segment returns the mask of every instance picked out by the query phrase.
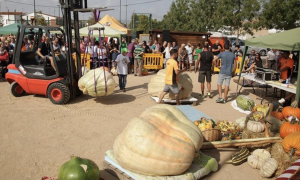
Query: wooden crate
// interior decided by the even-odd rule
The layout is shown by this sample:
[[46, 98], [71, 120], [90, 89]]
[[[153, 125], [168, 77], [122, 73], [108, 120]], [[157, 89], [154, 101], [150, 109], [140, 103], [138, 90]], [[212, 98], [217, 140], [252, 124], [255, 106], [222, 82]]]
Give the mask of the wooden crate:
[[105, 159], [103, 163], [104, 165], [104, 167], [107, 172], [111, 174], [117, 178], [119, 178], [121, 180], [135, 180], [129, 176], [124, 172], [119, 169], [107, 161]]

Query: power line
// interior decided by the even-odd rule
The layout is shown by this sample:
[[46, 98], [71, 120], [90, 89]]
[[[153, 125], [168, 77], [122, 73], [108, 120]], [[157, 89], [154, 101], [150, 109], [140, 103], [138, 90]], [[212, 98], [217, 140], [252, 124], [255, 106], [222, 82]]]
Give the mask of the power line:
[[[152, 0], [154, 1], [143, 2], [131, 4], [123, 5], [121, 6], [132, 6], [136, 5], [145, 4], [156, 2], [163, 1], [161, 0]], [[32, 6], [33, 4], [28, 3], [24, 3], [8, 0], [4, 2], [16, 3], [17, 4], [28, 5]], [[57, 6], [53, 6], [41, 5], [36, 5], [34, 6], [43, 7], [50, 7], [57, 8]], [[106, 6], [109, 7], [120, 7], [120, 5], [114, 5], [112, 6]]]

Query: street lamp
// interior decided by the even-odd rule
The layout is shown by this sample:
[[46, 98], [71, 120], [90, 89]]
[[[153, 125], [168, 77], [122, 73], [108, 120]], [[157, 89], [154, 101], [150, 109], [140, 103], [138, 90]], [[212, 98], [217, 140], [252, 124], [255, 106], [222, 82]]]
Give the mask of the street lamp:
[[34, 17], [36, 20], [36, 13], [35, 4], [35, 0], [34, 1]]

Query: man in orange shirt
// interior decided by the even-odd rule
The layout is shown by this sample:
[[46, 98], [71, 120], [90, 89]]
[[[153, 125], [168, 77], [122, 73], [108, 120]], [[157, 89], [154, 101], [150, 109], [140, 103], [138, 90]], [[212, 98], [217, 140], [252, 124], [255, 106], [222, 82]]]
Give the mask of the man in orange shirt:
[[178, 54], [178, 50], [174, 49], [173, 48], [170, 52], [170, 54], [171, 58], [166, 62], [166, 70], [165, 85], [164, 89], [160, 96], [158, 103], [160, 104], [165, 95], [171, 90], [175, 95], [175, 97], [177, 105], [180, 105], [179, 97], [178, 96], [179, 90], [178, 85], [177, 83], [178, 79], [177, 75], [185, 70], [179, 70], [177, 61], [174, 59], [177, 59]]
[[289, 57], [289, 51], [283, 51], [282, 53], [282, 57], [280, 61], [280, 68], [281, 76], [280, 78], [284, 80], [285, 80], [291, 77], [292, 75], [294, 63], [294, 60]]

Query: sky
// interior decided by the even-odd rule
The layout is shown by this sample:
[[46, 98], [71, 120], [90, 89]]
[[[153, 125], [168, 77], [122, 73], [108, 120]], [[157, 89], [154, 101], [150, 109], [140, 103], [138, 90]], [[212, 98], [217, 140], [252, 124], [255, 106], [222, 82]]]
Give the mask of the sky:
[[[151, 13], [153, 19], [161, 20], [164, 14], [166, 14], [173, 0], [121, 0], [121, 19], [124, 24], [126, 21], [126, 3], [127, 5], [127, 20], [129, 24], [130, 18], [133, 12], [138, 13]], [[7, 11], [13, 11], [15, 10], [19, 12], [32, 13], [33, 9], [34, 0], [0, 0], [0, 12]], [[88, 8], [95, 7], [107, 7], [115, 10], [108, 11], [101, 13], [101, 17], [104, 17], [104, 15], [108, 14], [118, 20], [120, 19], [120, 0], [88, 0]], [[58, 10], [59, 0], [35, 0], [36, 6], [36, 11], [41, 11], [48, 14], [59, 16]], [[91, 16], [90, 13], [84, 13], [80, 15], [80, 19], [87, 19]]]

